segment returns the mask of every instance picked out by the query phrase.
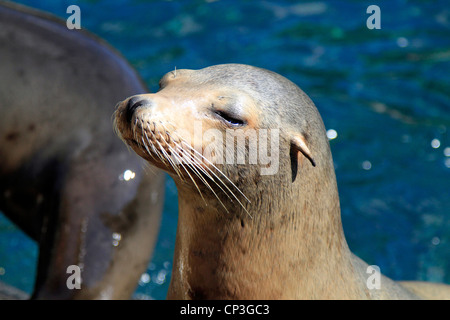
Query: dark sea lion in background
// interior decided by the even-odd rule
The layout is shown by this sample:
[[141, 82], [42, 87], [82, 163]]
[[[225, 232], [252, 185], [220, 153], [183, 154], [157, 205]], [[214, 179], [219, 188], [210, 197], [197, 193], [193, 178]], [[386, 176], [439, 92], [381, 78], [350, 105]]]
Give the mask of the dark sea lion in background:
[[[315, 106], [305, 93], [289, 80], [275, 73], [251, 66], [231, 64], [214, 66], [199, 70], [178, 70], [168, 73], [161, 79], [159, 91], [155, 94], [137, 95], [123, 101], [116, 110], [115, 125], [121, 139], [153, 165], [167, 171], [174, 179], [178, 189], [179, 203], [179, 215], [172, 277], [168, 294], [168, 299], [414, 299], [422, 297], [421, 283], [406, 283], [411, 290], [379, 274], [378, 287], [372, 269], [349, 250], [342, 227], [338, 191], [329, 143], [321, 117]], [[251, 154], [251, 135], [245, 132], [261, 132], [262, 129], [278, 131], [278, 146], [268, 148], [270, 154], [279, 156], [278, 171], [262, 174], [261, 168], [268, 169], [269, 163], [260, 164], [220, 162], [219, 150], [231, 150], [245, 155], [247, 160]], [[235, 133], [242, 128], [241, 134], [248, 137], [245, 148], [238, 149], [238, 144], [224, 138], [228, 129]], [[427, 284], [439, 298], [450, 297], [450, 285]], [[205, 139], [208, 129], [216, 134], [214, 139]], [[271, 136], [266, 145], [272, 144], [276, 136]], [[259, 135], [257, 146], [262, 146], [263, 140]]]
[[[126, 61], [114, 50], [97, 38], [81, 30], [68, 30], [64, 22], [49, 15], [9, 3], [0, 3], [0, 209], [27, 234], [39, 243], [39, 262], [33, 297], [40, 299], [129, 299], [136, 288], [140, 275], [146, 270], [158, 233], [164, 193], [164, 173], [158, 170], [144, 170], [146, 163], [129, 150], [118, 140], [111, 127], [111, 117], [116, 103], [130, 95], [147, 92], [146, 87]], [[81, 289], [68, 289], [66, 281], [75, 271], [66, 272], [70, 264], [81, 267]]]

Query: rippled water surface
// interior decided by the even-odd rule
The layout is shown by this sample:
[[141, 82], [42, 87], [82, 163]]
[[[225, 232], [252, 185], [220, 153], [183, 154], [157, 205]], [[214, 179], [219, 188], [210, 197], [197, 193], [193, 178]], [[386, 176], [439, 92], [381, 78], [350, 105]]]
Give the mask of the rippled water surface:
[[[19, 2], [56, 14], [65, 19], [67, 5], [76, 4], [81, 8], [82, 26], [105, 39], [123, 54], [139, 72], [152, 91], [156, 91], [159, 77], [175, 68], [198, 68], [221, 63], [244, 63], [263, 67], [280, 73], [298, 84], [315, 102], [327, 127], [337, 134], [330, 142], [334, 159], [340, 194], [344, 229], [351, 249], [370, 264], [379, 265], [383, 273], [395, 279], [411, 279], [450, 282], [450, 7], [447, 1], [376, 1], [381, 10], [381, 29], [369, 30], [366, 26], [368, 1], [187, 1], [101, 0], [95, 1], [23, 0]], [[136, 298], [165, 298], [171, 273], [177, 214], [176, 187], [169, 179], [161, 232], [155, 254], [136, 291]], [[0, 216], [0, 279], [29, 292], [32, 290], [35, 263], [37, 255], [36, 246], [5, 219]]]

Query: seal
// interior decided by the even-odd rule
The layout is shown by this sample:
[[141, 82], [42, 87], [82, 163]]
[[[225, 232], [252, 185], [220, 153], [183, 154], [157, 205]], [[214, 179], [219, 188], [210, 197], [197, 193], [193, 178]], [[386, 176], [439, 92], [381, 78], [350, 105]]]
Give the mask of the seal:
[[[102, 40], [82, 30], [68, 30], [65, 23], [48, 14], [10, 3], [1, 2], [0, 7], [0, 137], [0, 210], [40, 245], [33, 299], [129, 299], [136, 288], [140, 275], [146, 270], [158, 234], [164, 194], [164, 173], [158, 170], [144, 172], [145, 162], [127, 149], [117, 138], [111, 127], [111, 115], [117, 102], [131, 95], [148, 92], [146, 86], [125, 59]], [[81, 277], [80, 289], [72, 286], [76, 275]], [[78, 266], [80, 273], [68, 272], [68, 266]]]
[[[373, 286], [369, 266], [353, 254], [348, 247], [341, 222], [339, 198], [331, 152], [322, 119], [314, 104], [302, 90], [289, 80], [271, 71], [246, 65], [227, 64], [208, 67], [200, 70], [176, 70], [168, 73], [160, 80], [160, 89], [157, 93], [132, 96], [119, 104], [115, 113], [115, 127], [121, 139], [143, 158], [172, 176], [178, 188], [179, 212], [172, 277], [168, 293], [168, 299], [419, 299], [421, 290], [413, 291], [378, 273], [380, 286]], [[439, 293], [450, 292], [449, 286], [441, 285]]]

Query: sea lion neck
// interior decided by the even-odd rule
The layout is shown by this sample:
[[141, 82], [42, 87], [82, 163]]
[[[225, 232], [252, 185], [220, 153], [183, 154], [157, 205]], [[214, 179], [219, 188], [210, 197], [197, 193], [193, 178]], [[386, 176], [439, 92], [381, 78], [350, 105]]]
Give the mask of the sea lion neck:
[[[279, 211], [265, 212], [255, 212], [251, 218], [243, 209], [236, 207], [235, 212], [226, 212], [223, 208], [211, 205], [212, 201], [207, 201], [208, 205], [199, 197], [179, 186], [179, 215], [172, 280], [167, 298], [178, 299], [238, 299], [333, 298], [332, 286], [344, 286], [357, 290], [351, 286], [353, 275], [342, 271], [353, 268], [349, 265], [349, 251], [344, 237], [340, 220], [339, 202], [333, 207], [326, 208], [323, 204], [306, 203], [315, 197], [295, 195], [300, 200], [296, 206], [288, 202], [277, 207]], [[302, 193], [301, 188], [295, 187], [292, 191]], [[287, 194], [286, 200], [294, 195]]]

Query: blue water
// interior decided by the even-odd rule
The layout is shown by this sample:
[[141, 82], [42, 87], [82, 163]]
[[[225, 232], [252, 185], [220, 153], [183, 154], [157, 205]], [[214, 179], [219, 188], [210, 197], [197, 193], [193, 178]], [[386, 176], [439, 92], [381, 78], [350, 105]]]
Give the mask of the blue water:
[[[381, 10], [381, 30], [370, 30], [366, 28], [367, 8], [374, 1], [325, 1], [321, 2], [275, 1], [194, 1], [93, 0], [89, 1], [23, 0], [18, 2], [50, 12], [65, 19], [67, 5], [76, 4], [81, 7], [81, 25], [106, 40], [120, 51], [139, 72], [152, 91], [156, 91], [159, 77], [175, 68], [198, 68], [221, 63], [244, 63], [267, 68], [282, 74], [298, 84], [313, 100], [321, 113], [327, 128], [337, 131], [337, 138], [330, 140], [339, 187], [344, 228], [351, 249], [370, 264], [377, 264], [383, 273], [395, 279], [411, 279], [450, 282], [450, 7], [447, 1], [376, 1]], [[164, 299], [170, 279], [177, 218], [176, 188], [172, 180], [168, 180], [162, 227], [154, 257], [136, 292], [138, 298]], [[29, 292], [32, 290], [35, 263], [37, 255], [36, 246], [4, 218], [0, 216], [0, 279]]]

